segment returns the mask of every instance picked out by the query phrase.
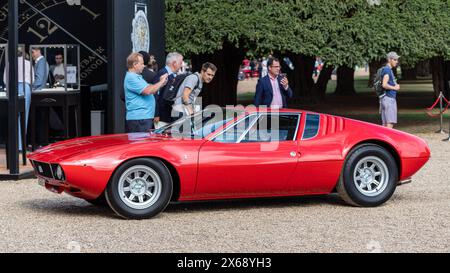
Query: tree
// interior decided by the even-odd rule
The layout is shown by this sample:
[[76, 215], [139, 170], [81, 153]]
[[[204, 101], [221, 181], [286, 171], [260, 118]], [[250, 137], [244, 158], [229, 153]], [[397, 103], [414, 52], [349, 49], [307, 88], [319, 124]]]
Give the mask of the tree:
[[[440, 90], [446, 89], [445, 84], [450, 78], [445, 79], [444, 75], [447, 69], [445, 60], [450, 58], [450, 7], [448, 1], [436, 0], [425, 1], [417, 0], [411, 0], [407, 1], [399, 0], [391, 0], [387, 1], [381, 1], [381, 5], [372, 7], [371, 9], [361, 10], [358, 15], [361, 19], [366, 18], [367, 25], [365, 36], [365, 40], [368, 46], [364, 54], [372, 65], [379, 65], [384, 62], [384, 54], [392, 50], [398, 51], [401, 56], [401, 67], [405, 69], [408, 75], [408, 68], [415, 67], [417, 63], [427, 60], [432, 59], [432, 67], [434, 78], [434, 88], [437, 95]], [[370, 70], [373, 73], [377, 70]]]
[[167, 11], [166, 15], [167, 43], [169, 51], [175, 50], [192, 57], [192, 62], [195, 69], [199, 68], [202, 62], [210, 61], [218, 65], [219, 69], [212, 84], [207, 87], [203, 96], [206, 103], [215, 103], [220, 105], [235, 104], [236, 100], [237, 78], [239, 67], [248, 48], [259, 54], [273, 50], [283, 50], [289, 47], [289, 37], [296, 27], [294, 18], [290, 17], [291, 12], [289, 3], [279, 2], [272, 2], [261, 0], [202, 1], [166, 0]]
[[[319, 79], [319, 84], [315, 84], [312, 79], [315, 58], [320, 53], [324, 43], [334, 43], [338, 35], [328, 29], [335, 28], [336, 24], [328, 20], [323, 20], [323, 14], [332, 14], [337, 18], [340, 13], [321, 1], [269, 1], [265, 0], [201, 1], [167, 0], [167, 7], [167, 43], [169, 51], [176, 50], [188, 55], [192, 56], [194, 67], [198, 68], [202, 62], [209, 60], [217, 63], [219, 67], [217, 78], [207, 89], [203, 97], [208, 102], [214, 102], [222, 105], [235, 102], [238, 69], [247, 49], [252, 49], [256, 54], [263, 55], [273, 51], [279, 57], [289, 56], [296, 67], [295, 73], [291, 73], [290, 78], [296, 97], [324, 97], [328, 79], [324, 80], [327, 74], [331, 77], [330, 65], [326, 66], [329, 73], [324, 73]], [[313, 92], [323, 92], [319, 95], [314, 95]]]
[[[354, 67], [369, 62], [372, 74], [383, 63], [387, 52], [394, 50], [400, 53], [402, 65], [412, 67], [420, 61], [432, 59], [435, 90], [449, 88], [447, 75], [450, 70], [446, 61], [450, 58], [450, 10], [448, 1], [438, 0], [425, 1], [421, 0], [379, 0], [376, 6], [373, 1], [362, 0], [344, 1], [303, 0], [289, 1], [247, 0], [209, 1], [166, 0], [167, 43], [169, 51], [176, 50], [192, 57], [194, 67], [198, 69], [203, 61], [214, 61], [219, 67], [217, 78], [207, 89], [204, 95], [207, 101], [223, 105], [236, 103], [237, 76], [240, 63], [249, 48], [253, 54], [261, 55], [272, 52], [281, 57], [288, 56], [294, 63], [295, 69], [289, 76], [296, 98], [310, 98], [313, 102], [324, 98], [327, 84], [335, 67], [339, 67], [337, 94], [353, 94]], [[312, 71], [316, 55], [326, 61], [323, 72], [315, 84], [312, 79]]]

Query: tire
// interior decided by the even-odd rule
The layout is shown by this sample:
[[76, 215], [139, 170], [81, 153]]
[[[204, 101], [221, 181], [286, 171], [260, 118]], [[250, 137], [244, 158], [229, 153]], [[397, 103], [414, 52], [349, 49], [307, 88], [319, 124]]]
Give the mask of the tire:
[[377, 145], [370, 144], [359, 146], [350, 153], [345, 162], [343, 168], [337, 187], [337, 191], [342, 199], [347, 203], [354, 206], [363, 207], [374, 207], [382, 205], [390, 199], [394, 193], [398, 182], [398, 167], [396, 162], [392, 155], [387, 150], [382, 147]]
[[113, 211], [121, 217], [127, 219], [134, 219], [138, 220], [152, 218], [164, 210], [169, 203], [172, 195], [173, 187], [173, 183], [171, 175], [168, 169], [161, 161], [153, 159], [141, 158], [143, 159], [135, 159], [125, 163], [117, 169], [106, 189], [105, 194], [106, 200]]

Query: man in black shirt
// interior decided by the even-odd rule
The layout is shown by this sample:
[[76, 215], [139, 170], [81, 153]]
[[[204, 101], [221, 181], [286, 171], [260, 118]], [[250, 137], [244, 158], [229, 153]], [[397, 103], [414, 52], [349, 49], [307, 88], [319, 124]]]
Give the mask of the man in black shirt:
[[150, 54], [144, 51], [141, 51], [139, 52], [143, 57], [145, 67], [143, 71], [142, 70], [142, 75], [144, 79], [147, 83], [152, 83], [152, 81], [156, 76], [157, 73], [149, 69], [150, 65]]

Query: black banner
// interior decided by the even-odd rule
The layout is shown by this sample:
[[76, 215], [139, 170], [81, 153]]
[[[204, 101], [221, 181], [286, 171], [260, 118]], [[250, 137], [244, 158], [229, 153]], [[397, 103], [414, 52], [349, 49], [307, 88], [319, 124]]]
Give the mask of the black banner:
[[[106, 8], [107, 0], [79, 0], [28, 0], [19, 2], [19, 44], [25, 44], [28, 52], [28, 46], [34, 44], [79, 44], [79, 42], [66, 33], [63, 28], [84, 43], [88, 47], [80, 46], [81, 54], [80, 60], [81, 72], [81, 84], [89, 86], [106, 83], [107, 65], [104, 60], [107, 59], [107, 10]], [[7, 11], [7, 0], [0, 0], [0, 43], [7, 43], [8, 36]], [[54, 60], [48, 57], [48, 61], [50, 66]], [[103, 59], [92, 52], [93, 51], [97, 52]], [[4, 66], [4, 60], [0, 62]], [[0, 71], [4, 71], [1, 67]]]
[[[106, 110], [107, 132], [123, 132], [124, 104], [118, 98], [123, 90], [123, 79], [126, 69], [126, 58], [134, 48], [136, 44], [148, 44], [148, 50], [155, 55], [160, 66], [164, 66], [165, 48], [165, 31], [164, 16], [165, 5], [163, 0], [21, 0], [19, 4], [19, 44], [25, 44], [27, 53], [30, 45], [47, 44], [79, 44], [81, 53], [80, 60], [80, 73], [82, 89], [82, 135], [90, 135], [90, 110]], [[0, 0], [0, 43], [7, 43], [8, 35], [8, 15], [7, 0]], [[98, 93], [89, 93], [90, 86], [108, 84], [108, 92]], [[0, 54], [0, 86], [6, 86], [3, 82], [3, 74], [5, 63], [4, 55]], [[147, 17], [136, 27], [139, 18], [138, 13]], [[48, 56], [47, 60], [51, 66], [54, 62], [54, 56]], [[0, 119], [5, 118], [4, 114], [0, 114]], [[6, 129], [1, 126], [0, 131]], [[144, 27], [146, 22], [149, 28]], [[4, 131], [0, 136], [0, 143], [2, 136]]]

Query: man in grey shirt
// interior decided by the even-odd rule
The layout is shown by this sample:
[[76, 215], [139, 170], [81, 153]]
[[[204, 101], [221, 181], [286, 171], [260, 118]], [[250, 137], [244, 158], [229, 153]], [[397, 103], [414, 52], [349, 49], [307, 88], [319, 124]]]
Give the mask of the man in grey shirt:
[[210, 83], [213, 79], [217, 71], [217, 67], [213, 64], [208, 62], [203, 64], [201, 72], [197, 72], [191, 75], [187, 76], [181, 85], [177, 93], [173, 107], [174, 112], [173, 116], [177, 117], [181, 117], [183, 115], [191, 115], [195, 113], [195, 103], [197, 98], [201, 92], [204, 84]]

